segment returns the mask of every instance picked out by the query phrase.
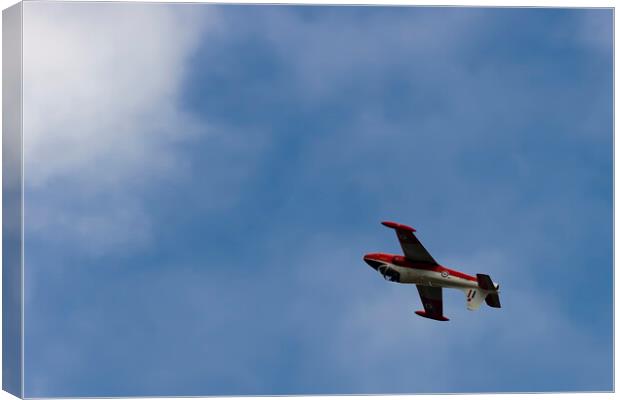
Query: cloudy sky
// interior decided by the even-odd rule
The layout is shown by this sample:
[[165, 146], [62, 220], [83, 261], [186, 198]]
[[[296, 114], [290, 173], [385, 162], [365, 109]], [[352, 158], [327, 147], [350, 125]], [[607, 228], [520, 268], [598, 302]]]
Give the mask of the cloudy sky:
[[[606, 10], [280, 6], [26, 2], [24, 8], [25, 304], [25, 396], [235, 395], [612, 390], [612, 11]], [[444, 291], [445, 324], [421, 318], [412, 312], [421, 308], [415, 287], [385, 282], [360, 259], [368, 251], [401, 252], [394, 234], [378, 224], [386, 218], [414, 226], [423, 243], [441, 264], [471, 273], [487, 273], [502, 285], [502, 309], [466, 310], [462, 292]]]

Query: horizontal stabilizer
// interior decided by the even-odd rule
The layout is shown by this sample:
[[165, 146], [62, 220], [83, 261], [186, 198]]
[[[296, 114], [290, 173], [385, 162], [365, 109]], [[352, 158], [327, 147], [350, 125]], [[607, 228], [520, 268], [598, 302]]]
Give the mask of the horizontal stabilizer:
[[491, 293], [486, 296], [485, 300], [488, 306], [496, 308], [501, 308], [500, 300], [499, 299], [499, 295], [496, 293]]
[[478, 285], [481, 289], [491, 291], [495, 291], [498, 289], [497, 288], [493, 283], [489, 275], [481, 274], [477, 274], [477, 277]]
[[440, 321], [449, 321], [449, 319], [442, 315], [435, 315], [429, 314], [424, 311], [415, 311], [416, 314], [423, 317]]

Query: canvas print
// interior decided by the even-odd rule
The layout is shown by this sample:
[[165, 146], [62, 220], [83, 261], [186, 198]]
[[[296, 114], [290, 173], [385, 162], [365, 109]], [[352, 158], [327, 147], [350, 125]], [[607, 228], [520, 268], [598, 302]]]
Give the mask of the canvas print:
[[613, 10], [604, 8], [517, 8], [24, 1], [3, 12], [3, 269], [4, 389], [21, 397], [90, 397], [391, 394], [613, 391], [613, 84]]

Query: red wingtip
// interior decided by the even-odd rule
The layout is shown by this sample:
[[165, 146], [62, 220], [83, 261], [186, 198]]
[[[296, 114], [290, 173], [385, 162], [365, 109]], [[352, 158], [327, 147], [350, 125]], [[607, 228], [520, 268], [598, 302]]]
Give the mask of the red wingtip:
[[415, 311], [416, 314], [423, 317], [440, 321], [449, 321], [449, 319], [444, 316], [432, 316], [428, 314], [424, 311]]
[[382, 224], [383, 225], [390, 228], [404, 230], [413, 232], [417, 231], [412, 227], [394, 222], [388, 221], [383, 221]]

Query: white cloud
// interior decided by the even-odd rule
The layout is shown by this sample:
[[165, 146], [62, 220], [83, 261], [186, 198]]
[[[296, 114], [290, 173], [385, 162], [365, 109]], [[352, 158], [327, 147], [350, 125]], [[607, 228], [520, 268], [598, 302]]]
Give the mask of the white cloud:
[[[170, 6], [161, 4], [29, 2], [24, 4], [24, 144], [27, 226], [36, 225], [35, 231], [50, 236], [65, 236], [69, 240], [83, 238], [89, 248], [112, 249], [125, 240], [140, 244], [148, 237], [149, 222], [137, 197], [131, 195], [132, 187], [148, 185], [163, 175], [177, 173], [182, 170], [183, 162], [175, 152], [174, 145], [191, 139], [192, 135], [206, 133], [209, 127], [183, 110], [178, 101], [188, 59], [204, 30], [215, 25], [215, 12], [200, 20], [195, 19], [190, 6]], [[54, 201], [52, 197], [60, 183], [68, 191], [65, 195], [75, 201]], [[101, 205], [102, 194], [114, 202]]]
[[203, 25], [182, 8], [155, 4], [149, 5], [100, 3], [96, 4], [32, 2], [25, 4], [24, 25], [24, 138], [27, 185], [42, 185], [53, 179], [71, 174], [77, 169], [89, 179], [96, 179], [98, 184], [123, 180], [139, 171], [167, 169], [174, 161], [167, 148], [168, 144], [185, 139], [189, 134], [205, 128], [180, 109], [177, 98], [187, 59], [196, 45]]

